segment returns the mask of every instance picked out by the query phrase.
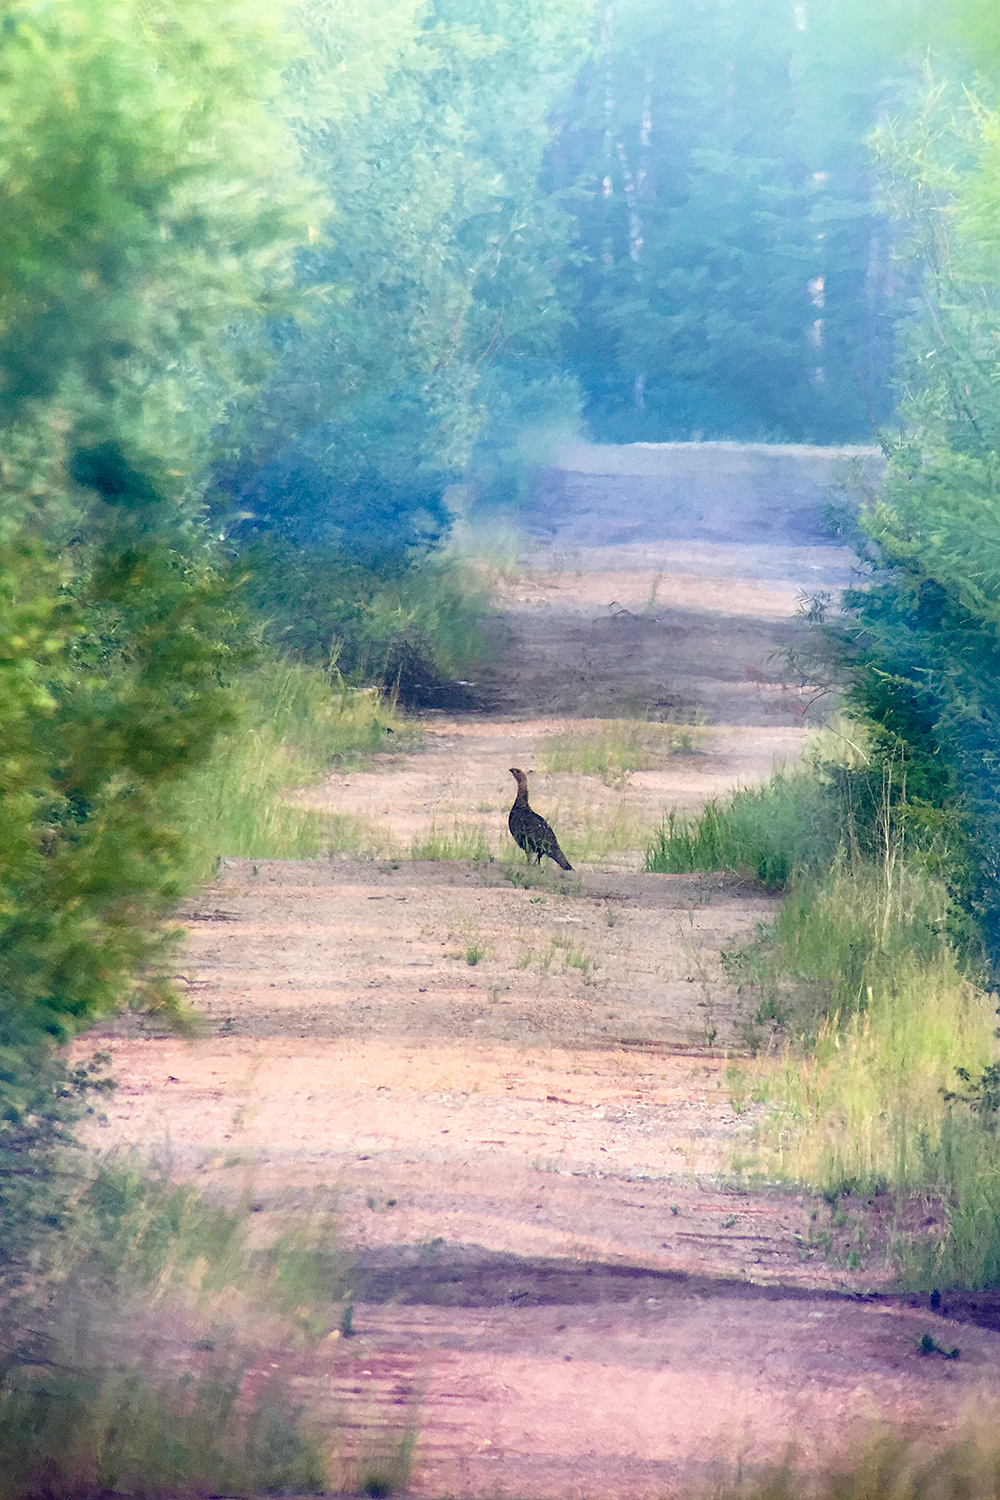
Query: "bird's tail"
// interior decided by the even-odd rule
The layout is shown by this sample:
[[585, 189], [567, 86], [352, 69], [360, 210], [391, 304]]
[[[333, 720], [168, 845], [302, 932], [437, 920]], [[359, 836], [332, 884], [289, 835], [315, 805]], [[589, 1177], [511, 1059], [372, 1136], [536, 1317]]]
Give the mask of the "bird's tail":
[[552, 852], [552, 857], [559, 866], [561, 868], [566, 871], [572, 871], [573, 868], [557, 844]]

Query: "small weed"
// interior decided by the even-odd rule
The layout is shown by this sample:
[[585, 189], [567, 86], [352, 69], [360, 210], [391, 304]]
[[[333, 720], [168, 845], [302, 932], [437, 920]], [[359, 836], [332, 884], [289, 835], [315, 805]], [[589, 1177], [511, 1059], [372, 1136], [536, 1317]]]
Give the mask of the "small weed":
[[721, 1223], [720, 1228], [727, 1229], [733, 1227], [737, 1222], [735, 1214], [729, 1214]]
[[486, 954], [486, 949], [481, 944], [473, 942], [467, 945], [464, 951], [464, 958], [467, 965], [476, 967]]
[[926, 1356], [937, 1354], [949, 1360], [957, 1360], [960, 1356], [960, 1350], [957, 1346], [950, 1349], [943, 1348], [930, 1334], [925, 1333], [916, 1343], [916, 1348], [921, 1355]]
[[369, 1497], [373, 1500], [383, 1500], [409, 1487], [416, 1434], [408, 1430], [403, 1434], [378, 1434], [370, 1445], [372, 1451], [358, 1458], [355, 1493]]
[[[548, 869], [541, 866], [531, 866], [519, 859], [503, 861], [501, 867], [503, 877], [512, 887], [524, 889], [536, 889], [543, 887], [548, 890], [552, 890], [552, 878]], [[536, 904], [545, 900], [543, 896], [535, 898]]]

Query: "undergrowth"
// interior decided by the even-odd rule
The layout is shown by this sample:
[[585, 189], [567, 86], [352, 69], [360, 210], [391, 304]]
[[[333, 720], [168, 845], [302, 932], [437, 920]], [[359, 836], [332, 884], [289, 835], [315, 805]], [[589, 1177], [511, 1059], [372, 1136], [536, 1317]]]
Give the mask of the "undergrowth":
[[335, 665], [352, 684], [376, 684], [392, 690], [402, 660], [418, 658], [431, 679], [465, 677], [487, 659], [489, 646], [485, 623], [492, 611], [492, 572], [454, 551], [433, 552], [405, 563], [388, 561], [382, 568], [360, 564], [334, 548], [304, 547], [273, 537], [256, 541], [239, 558], [245, 572], [243, 603], [262, 623], [265, 639], [276, 651], [286, 651], [322, 669]]
[[770, 1178], [784, 1177], [835, 1198], [842, 1194], [893, 1194], [902, 1226], [914, 1199], [934, 1200], [928, 1220], [946, 1223], [923, 1236], [902, 1229], [891, 1239], [890, 1254], [904, 1279], [920, 1285], [1000, 1286], [1000, 1154], [997, 1127], [1000, 1088], [990, 1088], [996, 1057], [996, 998], [983, 986], [976, 948], [954, 894], [962, 884], [949, 828], [906, 800], [904, 778], [867, 766], [857, 729], [841, 763], [814, 754], [792, 772], [780, 772], [764, 787], [738, 790], [728, 801], [711, 803], [698, 819], [668, 821], [649, 850], [647, 869], [729, 869], [786, 892], [779, 914], [747, 947], [724, 956], [730, 976], [738, 984], [745, 1011], [744, 1036], [752, 1055], [737, 1088], [766, 1107], [757, 1127], [755, 1170]]
[[361, 766], [373, 752], [411, 748], [417, 735], [376, 689], [354, 689], [314, 667], [274, 659], [246, 675], [236, 688], [237, 726], [220, 740], [206, 764], [184, 780], [177, 792], [178, 810], [194, 853], [197, 877], [205, 878], [218, 857], [306, 858], [332, 852], [381, 852], [378, 834], [354, 819], [331, 815], [295, 803], [290, 794], [319, 780], [332, 767]]

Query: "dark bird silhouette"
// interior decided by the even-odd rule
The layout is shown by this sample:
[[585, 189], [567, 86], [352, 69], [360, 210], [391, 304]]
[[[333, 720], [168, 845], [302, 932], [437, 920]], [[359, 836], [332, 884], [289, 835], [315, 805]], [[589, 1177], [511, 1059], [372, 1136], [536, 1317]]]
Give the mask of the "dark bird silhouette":
[[563, 869], [569, 871], [572, 867], [563, 853], [552, 829], [543, 817], [530, 808], [528, 801], [527, 778], [523, 770], [510, 767], [510, 773], [515, 779], [518, 789], [516, 797], [508, 818], [508, 824], [511, 835], [527, 856], [529, 863], [534, 854], [539, 865], [544, 854], [550, 858]]

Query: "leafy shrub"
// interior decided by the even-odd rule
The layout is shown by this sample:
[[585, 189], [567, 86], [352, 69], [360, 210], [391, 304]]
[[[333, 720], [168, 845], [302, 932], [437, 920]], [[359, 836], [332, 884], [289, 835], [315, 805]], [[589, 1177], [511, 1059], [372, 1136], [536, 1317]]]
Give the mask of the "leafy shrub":
[[426, 555], [376, 569], [353, 562], [331, 549], [302, 550], [281, 538], [258, 541], [239, 558], [245, 577], [241, 592], [243, 600], [263, 626], [264, 639], [278, 649], [324, 667], [337, 667], [349, 681], [376, 683], [413, 706], [432, 706], [435, 691], [444, 691], [450, 679], [474, 670], [488, 654], [484, 621], [491, 608], [488, 586], [469, 564], [447, 555]]
[[[303, 195], [294, 185], [295, 150], [273, 106], [288, 50], [277, 11], [264, 15], [244, 0], [223, 0], [211, 18], [192, 0], [176, 0], [170, 25], [150, 24], [129, 0], [15, 1], [0, 28], [1, 115], [5, 168], [0, 188], [0, 481], [3, 501], [0, 528], [0, 721], [0, 1127], [8, 1164], [20, 1153], [42, 1209], [45, 1171], [59, 1172], [53, 1153], [68, 1129], [73, 1079], [51, 1063], [56, 1048], [131, 997], [163, 998], [156, 971], [166, 940], [163, 918], [185, 885], [183, 840], [167, 806], [171, 785], [206, 756], [229, 715], [225, 679], [237, 653], [227, 588], [201, 521], [199, 483], [212, 430], [247, 371], [222, 348], [235, 325], [248, 328], [288, 277]], [[47, 1215], [26, 1204], [5, 1172], [0, 1239], [28, 1237]]]

